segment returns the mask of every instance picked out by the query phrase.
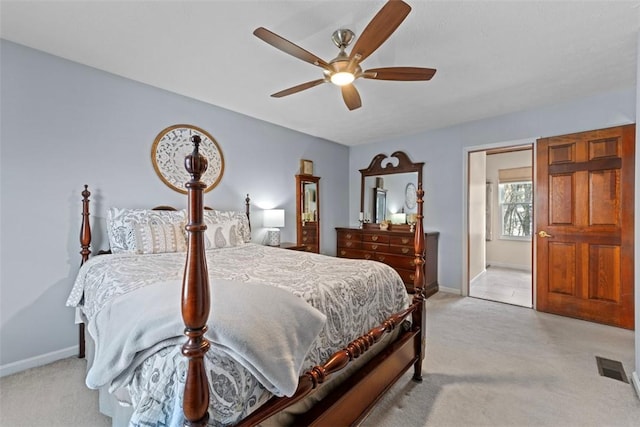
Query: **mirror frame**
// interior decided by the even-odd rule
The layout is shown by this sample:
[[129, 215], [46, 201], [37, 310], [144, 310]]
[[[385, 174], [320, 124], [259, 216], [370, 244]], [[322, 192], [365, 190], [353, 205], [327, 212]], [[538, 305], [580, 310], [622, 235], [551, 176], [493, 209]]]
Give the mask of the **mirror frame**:
[[[303, 223], [307, 222], [316, 224], [315, 235], [315, 240], [319, 254], [320, 248], [320, 198], [319, 183], [320, 177], [309, 175], [299, 174], [295, 175], [296, 181], [296, 237], [297, 245], [302, 245], [306, 244], [302, 241], [303, 233]], [[302, 212], [303, 214], [304, 194], [304, 183], [316, 183], [316, 214], [315, 221], [303, 221]]]
[[[404, 173], [417, 172], [418, 175], [417, 180], [418, 185], [422, 184], [422, 177], [424, 162], [415, 163], [411, 161], [407, 154], [402, 151], [396, 151], [389, 156], [383, 153], [377, 154], [372, 160], [369, 166], [364, 169], [360, 169], [361, 179], [360, 212], [364, 212], [365, 188], [365, 177]], [[398, 158], [398, 164], [394, 166], [391, 158]], [[383, 166], [384, 160], [388, 160], [388, 163]]]

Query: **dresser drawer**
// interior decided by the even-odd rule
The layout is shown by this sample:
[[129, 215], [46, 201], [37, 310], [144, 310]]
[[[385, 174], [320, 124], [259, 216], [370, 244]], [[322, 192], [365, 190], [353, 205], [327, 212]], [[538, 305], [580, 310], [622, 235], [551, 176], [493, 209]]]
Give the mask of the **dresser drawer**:
[[362, 244], [359, 240], [339, 239], [338, 242], [338, 248], [355, 249], [360, 249], [362, 248]]
[[389, 265], [397, 269], [415, 269], [415, 261], [413, 257], [404, 256], [398, 255], [394, 255], [383, 253], [376, 253], [374, 259]]
[[405, 245], [411, 247], [413, 247], [414, 237], [413, 235], [409, 235], [405, 236], [391, 236], [389, 240], [390, 244], [393, 245]]
[[372, 253], [357, 249], [339, 248], [337, 252], [338, 257], [358, 259], [373, 259], [373, 255]]
[[310, 227], [303, 227], [302, 230], [302, 235], [305, 236], [315, 236], [316, 232], [316, 227], [314, 226]]
[[301, 242], [304, 244], [311, 244], [316, 243], [316, 236], [314, 235], [303, 235], [301, 239]]
[[388, 235], [380, 234], [373, 234], [363, 233], [362, 236], [362, 241], [366, 243], [368, 242], [377, 243], [384, 243], [388, 244], [389, 242], [389, 237]]
[[337, 236], [338, 240], [354, 240], [359, 241], [361, 240], [360, 236], [362, 234], [358, 233], [347, 231], [338, 231]]
[[394, 245], [392, 244], [387, 247], [387, 252], [395, 254], [399, 254], [409, 256], [414, 256], [414, 250], [413, 246], [404, 246]]
[[374, 252], [388, 252], [388, 248], [389, 248], [388, 244], [384, 243], [374, 242], [363, 242], [362, 244], [362, 248], [369, 251]]

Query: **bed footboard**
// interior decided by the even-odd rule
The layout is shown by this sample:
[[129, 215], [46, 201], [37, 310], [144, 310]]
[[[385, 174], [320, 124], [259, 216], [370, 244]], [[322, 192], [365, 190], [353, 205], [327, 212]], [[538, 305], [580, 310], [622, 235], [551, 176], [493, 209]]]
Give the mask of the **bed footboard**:
[[391, 344], [370, 360], [337, 388], [307, 412], [296, 419], [295, 425], [315, 426], [340, 425], [356, 425], [362, 421], [388, 389], [406, 372], [414, 366], [413, 381], [422, 382], [422, 364], [425, 353], [425, 330], [424, 265], [423, 197], [424, 193], [420, 182], [417, 191], [417, 220], [414, 244], [416, 273], [414, 277], [415, 292], [410, 307], [391, 316], [380, 325], [352, 342], [345, 348], [335, 353], [326, 363], [314, 367], [299, 378], [298, 388], [293, 396], [273, 398], [237, 425], [244, 427], [254, 426], [287, 407], [299, 401], [321, 385], [332, 375], [343, 369], [351, 362], [362, 355], [381, 339], [384, 334], [392, 331], [410, 315], [412, 316], [411, 327], [405, 331]]
[[[328, 396], [296, 420], [295, 425], [352, 425], [363, 419], [377, 401], [392, 384], [416, 362], [419, 356], [416, 352], [415, 339], [421, 333], [418, 328], [407, 327], [392, 344], [370, 360]], [[333, 375], [345, 368], [349, 363], [362, 356], [376, 343], [380, 341], [384, 334], [390, 333], [403, 323], [406, 318], [420, 308], [421, 303], [413, 303], [406, 310], [392, 315], [381, 324], [350, 343], [347, 347], [333, 354], [324, 364], [315, 366], [300, 376], [297, 391], [290, 397], [275, 397], [236, 425], [244, 427], [254, 426], [282, 410], [301, 400], [323, 384]]]

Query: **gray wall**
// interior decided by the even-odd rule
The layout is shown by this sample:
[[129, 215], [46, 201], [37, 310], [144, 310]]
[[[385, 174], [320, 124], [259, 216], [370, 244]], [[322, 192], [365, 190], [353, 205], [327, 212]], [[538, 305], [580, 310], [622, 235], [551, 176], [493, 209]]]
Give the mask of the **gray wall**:
[[159, 131], [170, 125], [181, 123], [193, 124], [206, 130], [216, 138], [225, 158], [225, 171], [220, 185], [204, 196], [206, 204], [222, 208], [243, 210], [246, 192], [252, 196], [254, 237], [258, 241], [262, 238], [260, 207], [278, 207], [287, 209], [282, 241], [295, 240], [295, 176], [301, 158], [314, 160], [314, 173], [320, 177], [322, 252], [335, 253], [335, 228], [348, 216], [348, 147], [299, 133], [71, 62], [3, 40], [1, 44], [1, 131], [0, 264], [0, 364], [6, 368], [14, 362], [33, 358], [33, 365], [73, 354], [77, 341], [73, 310], [64, 306], [79, 266], [79, 234], [82, 184], [90, 184], [94, 236], [99, 248], [107, 248], [103, 222], [108, 207], [151, 207], [162, 203], [184, 208], [187, 197], [167, 188], [155, 174], [150, 158], [151, 145]]

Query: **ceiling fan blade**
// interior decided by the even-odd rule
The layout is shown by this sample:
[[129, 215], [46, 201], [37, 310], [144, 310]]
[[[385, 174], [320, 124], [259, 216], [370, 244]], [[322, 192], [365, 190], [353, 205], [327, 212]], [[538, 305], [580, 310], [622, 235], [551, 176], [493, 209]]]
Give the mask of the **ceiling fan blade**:
[[270, 96], [273, 97], [278, 98], [286, 96], [308, 89], [316, 86], [320, 84], [325, 83], [325, 78], [316, 80], [300, 84], [273, 94]]
[[363, 78], [382, 80], [409, 81], [419, 81], [430, 80], [436, 72], [436, 69], [415, 67], [385, 67], [381, 68], [377, 68], [365, 70], [362, 75]]
[[364, 60], [380, 46], [397, 28], [411, 11], [411, 7], [407, 4], [400, 0], [389, 0], [368, 24], [359, 37], [350, 53], [350, 59], [355, 58], [359, 62]]
[[341, 89], [344, 101], [350, 111], [361, 107], [361, 99], [359, 94], [357, 90], [353, 84], [349, 84], [341, 87]]
[[295, 57], [304, 61], [325, 69], [329, 68], [327, 62], [313, 54], [280, 36], [262, 27], [258, 27], [253, 33], [257, 37], [276, 48]]

